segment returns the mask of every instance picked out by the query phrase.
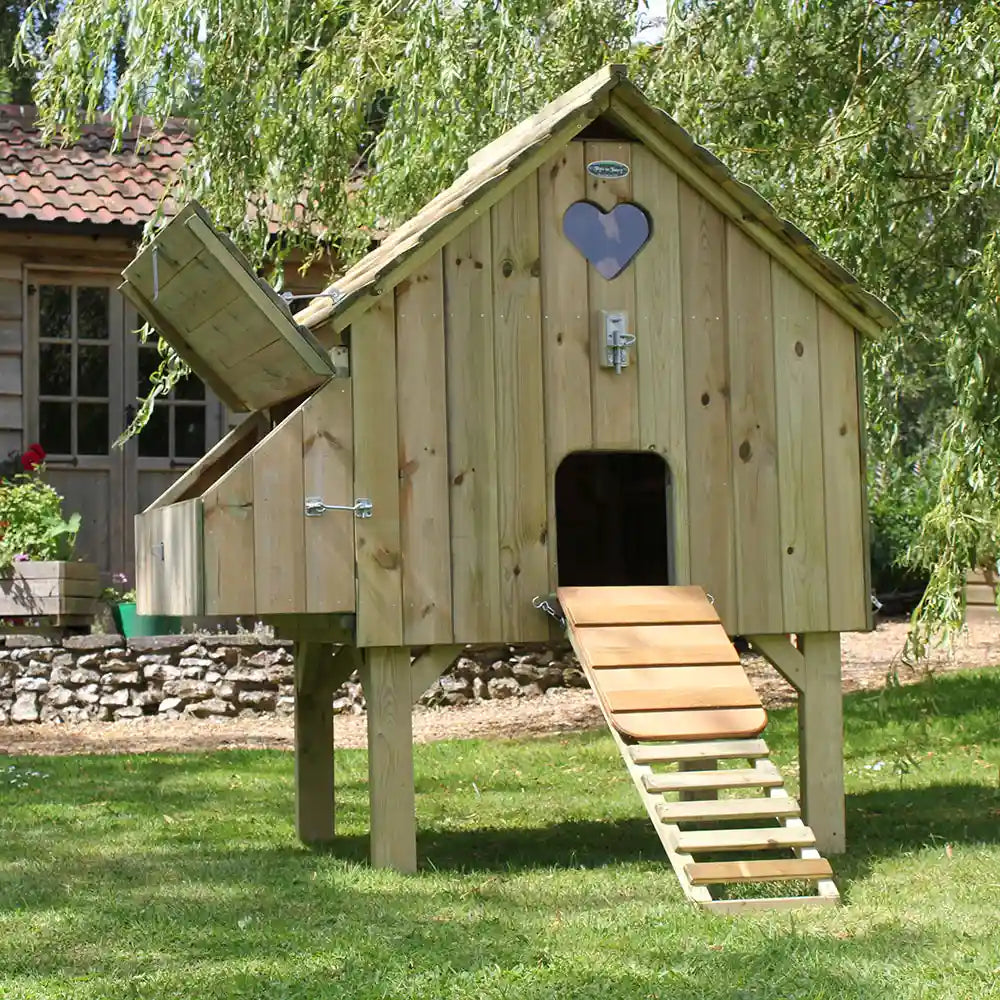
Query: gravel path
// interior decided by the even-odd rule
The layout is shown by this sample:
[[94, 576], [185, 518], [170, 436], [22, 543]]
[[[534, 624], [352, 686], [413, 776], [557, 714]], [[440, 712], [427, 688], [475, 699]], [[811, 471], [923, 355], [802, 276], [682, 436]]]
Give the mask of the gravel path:
[[[238, 718], [229, 720], [159, 719], [155, 716], [109, 723], [49, 724], [0, 726], [0, 753], [19, 754], [128, 753], [254, 748], [292, 749], [293, 744], [292, 719], [285, 717]], [[602, 725], [600, 712], [591, 692], [577, 689], [551, 689], [544, 697], [480, 702], [452, 708], [414, 709], [414, 737], [417, 742], [476, 737], [505, 738], [531, 736], [593, 728]], [[883, 687], [889, 672], [895, 669], [902, 683], [915, 683], [930, 671], [938, 673], [1000, 664], [1000, 623], [975, 624], [951, 651], [938, 650], [916, 667], [900, 660], [907, 629], [906, 621], [882, 622], [874, 633], [847, 634], [843, 638], [844, 691]], [[767, 707], [776, 707], [794, 702], [794, 692], [767, 663], [756, 657], [747, 657], [744, 665]], [[335, 745], [341, 748], [365, 746], [365, 716], [336, 716]]]

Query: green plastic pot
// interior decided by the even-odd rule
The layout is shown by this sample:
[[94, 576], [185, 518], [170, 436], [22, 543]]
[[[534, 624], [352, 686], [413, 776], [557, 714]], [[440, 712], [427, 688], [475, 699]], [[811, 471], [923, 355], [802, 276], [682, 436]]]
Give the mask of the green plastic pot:
[[175, 616], [155, 615], [147, 615], [137, 614], [135, 602], [114, 604], [112, 610], [116, 624], [121, 634], [127, 638], [177, 634], [180, 628], [181, 619]]

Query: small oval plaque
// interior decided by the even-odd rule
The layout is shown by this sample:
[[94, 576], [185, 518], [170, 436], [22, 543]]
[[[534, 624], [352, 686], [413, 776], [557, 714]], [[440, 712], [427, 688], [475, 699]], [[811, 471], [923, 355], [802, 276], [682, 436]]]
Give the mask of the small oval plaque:
[[593, 176], [604, 179], [617, 179], [626, 177], [629, 173], [629, 166], [618, 161], [610, 160], [601, 160], [588, 163], [586, 170]]

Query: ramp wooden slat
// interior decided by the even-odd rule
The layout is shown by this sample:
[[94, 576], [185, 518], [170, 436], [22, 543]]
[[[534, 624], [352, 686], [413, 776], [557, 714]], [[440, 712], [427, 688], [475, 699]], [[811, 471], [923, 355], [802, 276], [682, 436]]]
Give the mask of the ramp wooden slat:
[[662, 822], [671, 823], [707, 822], [796, 817], [800, 816], [800, 807], [796, 800], [789, 798], [768, 798], [738, 798], [690, 801], [664, 802], [658, 806], [657, 812]]
[[786, 881], [798, 880], [815, 881], [832, 877], [832, 868], [826, 859], [796, 859], [769, 861], [702, 862], [687, 864], [686, 869], [687, 875], [693, 885], [698, 886], [713, 884]]
[[[696, 587], [559, 588], [558, 596], [568, 624], [568, 634], [627, 769], [687, 898], [703, 907], [725, 913], [836, 904], [840, 899], [829, 864], [819, 856], [814, 832], [801, 821], [799, 804], [788, 796], [765, 742], [755, 738], [765, 727], [767, 716], [740, 663], [739, 656], [703, 591]], [[802, 880], [814, 883], [808, 895], [759, 899], [716, 899], [707, 887], [713, 884]], [[692, 855], [702, 852], [749, 852], [790, 851], [794, 857], [767, 861], [698, 862]], [[703, 823], [754, 821], [771, 819], [773, 826], [730, 829], [690, 829]], [[753, 767], [718, 768], [720, 760], [752, 761]], [[676, 765], [677, 770], [654, 772], [652, 764]], [[767, 790], [752, 798], [738, 797], [747, 789]], [[664, 801], [667, 793], [679, 793], [683, 801]]]
[[695, 740], [707, 737], [734, 738], [746, 738], [758, 735], [766, 727], [767, 717], [763, 708], [738, 708], [734, 709], [615, 713], [612, 724], [625, 735], [637, 740]]
[[815, 846], [815, 836], [809, 827], [789, 827], [782, 826], [767, 828], [735, 829], [681, 832], [677, 840], [678, 850], [690, 853], [710, 851], [771, 850]]
[[581, 657], [591, 669], [629, 666], [739, 664], [739, 657], [721, 625], [642, 625], [644, 626], [590, 627], [578, 629], [577, 638]]
[[560, 601], [570, 621], [577, 626], [597, 626], [663, 624], [717, 624], [720, 620], [714, 606], [708, 601], [702, 588], [693, 586], [648, 586], [644, 587], [571, 587], [559, 588]]
[[635, 745], [630, 748], [631, 759], [636, 763], [645, 764], [705, 760], [746, 759], [764, 758], [769, 756], [770, 752], [765, 741], [761, 739], [754, 740], [723, 740], [693, 743], [681, 743], [662, 745]]
[[781, 776], [775, 767], [768, 762], [761, 762], [769, 764], [768, 768], [735, 769], [703, 771], [682, 771], [648, 775], [644, 780], [646, 790], [653, 792], [684, 791], [778, 786], [783, 784]]
[[756, 697], [751, 689], [749, 693], [744, 684], [725, 686], [704, 687], [693, 685], [678, 685], [670, 687], [638, 689], [606, 692], [607, 703], [613, 712], [679, 710], [726, 708], [753, 708]]

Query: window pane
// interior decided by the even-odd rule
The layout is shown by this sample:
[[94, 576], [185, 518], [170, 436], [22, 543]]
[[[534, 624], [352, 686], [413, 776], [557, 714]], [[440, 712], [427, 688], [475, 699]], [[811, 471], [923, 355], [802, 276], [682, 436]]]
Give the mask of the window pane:
[[170, 407], [162, 405], [156, 405], [147, 423], [138, 436], [138, 452], [141, 457], [169, 457], [169, 413]]
[[158, 351], [155, 347], [140, 346], [138, 350], [138, 368], [137, 397], [144, 400], [152, 388], [150, 378], [156, 371], [161, 360]]
[[39, 348], [39, 389], [41, 395], [71, 396], [71, 385], [72, 346], [68, 343], [40, 343]]
[[203, 406], [174, 406], [175, 432], [175, 454], [177, 458], [200, 458], [205, 452], [206, 413]]
[[43, 402], [39, 403], [40, 431], [40, 443], [47, 453], [51, 454], [66, 455], [72, 454], [71, 433], [71, 403]]
[[204, 384], [197, 376], [192, 373], [180, 381], [174, 389], [173, 398], [184, 400], [204, 400], [205, 396], [205, 389]]
[[109, 348], [105, 346], [87, 345], [79, 345], [77, 349], [77, 396], [108, 397], [108, 362]]
[[110, 451], [109, 432], [109, 409], [107, 404], [89, 403], [79, 403], [77, 410], [78, 429], [77, 436], [77, 455], [107, 455]]
[[71, 339], [71, 290], [69, 286], [55, 285], [42, 285], [39, 290], [40, 336], [44, 338]]
[[105, 287], [78, 287], [77, 292], [77, 339], [97, 339], [106, 340], [109, 336], [109, 289]]

